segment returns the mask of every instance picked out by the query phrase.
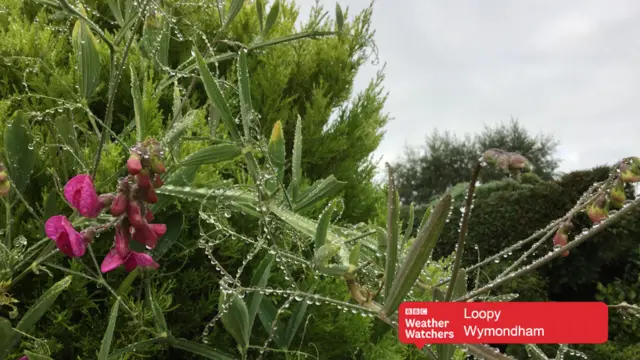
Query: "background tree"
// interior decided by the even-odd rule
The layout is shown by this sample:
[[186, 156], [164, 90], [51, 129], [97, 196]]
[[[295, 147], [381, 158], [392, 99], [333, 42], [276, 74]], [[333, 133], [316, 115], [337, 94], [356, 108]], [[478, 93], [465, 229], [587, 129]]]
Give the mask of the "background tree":
[[[481, 154], [488, 148], [499, 148], [522, 154], [534, 164], [534, 173], [543, 179], [550, 180], [559, 163], [558, 159], [554, 155], [558, 143], [552, 135], [544, 134], [532, 135], [514, 118], [508, 123], [502, 123], [492, 127], [486, 125], [482, 132], [473, 136], [467, 134], [461, 138], [450, 132], [442, 133], [436, 130], [426, 138], [425, 144], [420, 147], [410, 147], [406, 149], [405, 156], [396, 166], [398, 189], [402, 201], [405, 205], [413, 202], [418, 205], [423, 205], [431, 201], [433, 197], [443, 192], [449, 187], [468, 180], [471, 168]], [[482, 183], [503, 178], [504, 174], [496, 170], [484, 172], [481, 177]]]

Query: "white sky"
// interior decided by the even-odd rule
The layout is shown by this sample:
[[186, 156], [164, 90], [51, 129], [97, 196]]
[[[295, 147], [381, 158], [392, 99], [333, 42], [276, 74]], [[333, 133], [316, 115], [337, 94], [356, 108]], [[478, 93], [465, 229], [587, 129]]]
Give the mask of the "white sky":
[[[532, 133], [552, 133], [560, 142], [558, 157], [563, 159], [559, 171], [571, 171], [613, 162], [625, 156], [640, 155], [640, 120], [640, 1], [628, 0], [597, 1], [593, 0], [520, 0], [516, 1], [478, 0], [377, 0], [374, 5], [372, 28], [376, 31], [375, 41], [378, 47], [380, 64], [376, 67], [368, 63], [362, 67], [356, 80], [356, 89], [363, 89], [374, 76], [378, 68], [386, 63], [386, 78], [384, 84], [389, 96], [385, 109], [394, 119], [385, 127], [386, 133], [376, 155], [391, 163], [402, 155], [405, 144], [418, 145], [436, 128], [462, 134], [479, 132], [484, 126], [509, 121], [513, 115]], [[342, 9], [349, 7], [349, 19], [368, 6], [371, 0], [341, 0]], [[301, 18], [306, 18], [316, 0], [295, 0], [301, 11]], [[334, 16], [335, 0], [319, 0], [322, 5]]]

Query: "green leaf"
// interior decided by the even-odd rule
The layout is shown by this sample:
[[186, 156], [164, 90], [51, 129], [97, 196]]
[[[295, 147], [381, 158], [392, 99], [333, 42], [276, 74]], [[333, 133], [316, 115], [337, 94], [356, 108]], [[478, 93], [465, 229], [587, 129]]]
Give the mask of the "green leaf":
[[352, 249], [350, 253], [349, 262], [350, 265], [357, 266], [360, 258], [361, 244], [359, 240], [354, 247]]
[[[73, 121], [65, 117], [57, 117], [54, 122], [55, 123], [56, 139], [56, 143], [67, 145], [61, 149], [62, 155], [61, 162], [72, 169], [77, 163], [76, 155], [81, 153], [79, 145], [77, 141], [78, 137], [75, 130]], [[70, 174], [64, 174], [68, 176]]]
[[240, 298], [238, 294], [234, 293], [227, 294], [221, 290], [219, 304], [219, 312], [223, 312], [223, 306], [228, 303], [226, 312], [221, 316], [221, 320], [225, 328], [233, 337], [242, 349], [247, 349], [249, 342], [250, 330], [249, 315], [247, 307], [244, 301]]
[[[44, 219], [48, 219], [53, 216], [57, 214], [57, 201], [58, 195], [54, 188], [47, 195], [44, 205], [44, 209], [43, 216]], [[42, 224], [42, 228], [41, 232], [42, 236], [46, 236], [45, 230], [44, 228], [44, 224]]]
[[279, 14], [280, 8], [280, 1], [276, 0], [272, 6], [267, 16], [265, 25], [262, 34], [264, 35], [262, 36], [267, 36], [271, 29], [274, 25], [277, 20]]
[[226, 17], [223, 27], [223, 29], [226, 29], [235, 18], [242, 9], [242, 8], [244, 4], [244, 0], [232, 0], [229, 9], [229, 11]]
[[241, 142], [242, 140], [237, 128], [236, 123], [232, 115], [228, 105], [217, 82], [208, 68], [204, 60], [198, 50], [194, 46], [194, 51], [196, 58], [199, 71], [207, 94], [213, 105], [217, 108], [220, 113], [221, 118], [230, 133], [231, 137], [234, 141]]
[[278, 120], [273, 127], [268, 145], [268, 153], [269, 159], [276, 172], [276, 180], [268, 182], [269, 191], [274, 192], [277, 188], [278, 182], [282, 183], [284, 181], [285, 163], [286, 151], [281, 121]]
[[33, 353], [35, 352], [27, 351], [25, 349], [24, 353], [28, 358], [28, 360], [54, 360], [50, 357], [42, 354]]
[[[306, 235], [311, 239], [315, 239], [316, 236], [318, 223], [315, 221], [308, 218], [304, 217], [282, 208], [274, 204], [270, 204], [269, 208], [275, 215], [298, 231]], [[326, 235], [326, 239], [330, 242], [335, 243], [343, 243], [342, 239], [329, 230]]]
[[339, 4], [337, 2], [336, 5], [336, 26], [337, 32], [341, 32], [344, 26], [344, 15], [342, 10]]
[[425, 212], [419, 226], [419, 229], [421, 229], [425, 226], [424, 225], [430, 216], [432, 211], [432, 207], [430, 205], [425, 211]]
[[10, 321], [4, 317], [0, 317], [0, 352], [8, 346], [7, 342], [12, 338], [13, 334], [13, 329]]
[[261, 0], [256, 0], [255, 2], [255, 6], [259, 24], [260, 32], [263, 33], [264, 23], [264, 2]]
[[154, 339], [145, 340], [128, 345], [122, 348], [117, 350], [109, 355], [108, 360], [120, 360], [125, 354], [132, 353], [136, 353], [141, 354], [145, 350], [156, 344], [161, 343], [167, 340], [164, 338], [152, 338]]
[[308, 306], [308, 303], [305, 301], [301, 301], [296, 304], [293, 310], [291, 316], [288, 321], [285, 333], [285, 344], [287, 349], [290, 347], [292, 342], [296, 335], [301, 324], [305, 317]]
[[[171, 186], [189, 186], [194, 180], [200, 167], [198, 164], [193, 166], [180, 167], [176, 171], [171, 173], [165, 180], [165, 185], [162, 187]], [[151, 209], [153, 213], [156, 213], [163, 209], [172, 199], [165, 192], [163, 197], [161, 189], [156, 189], [159, 199], [157, 203], [152, 205]]]
[[208, 346], [202, 344], [191, 342], [187, 340], [183, 339], [172, 339], [170, 343], [172, 347], [190, 352], [204, 357], [208, 359], [219, 360], [238, 360], [231, 357]]
[[125, 21], [123, 17], [122, 12], [120, 8], [120, 0], [108, 0], [108, 5], [114, 16], [119, 25], [121, 26], [123, 25]]
[[316, 251], [325, 244], [330, 223], [333, 213], [336, 209], [338, 202], [337, 200], [334, 200], [324, 209], [320, 216], [319, 220], [317, 224], [315, 235], [315, 247], [314, 247]]
[[[271, 299], [267, 298], [263, 298], [260, 307], [258, 314], [260, 320], [264, 328], [267, 333], [271, 333], [273, 324], [276, 320], [276, 316], [278, 311]], [[277, 344], [279, 348], [286, 348], [285, 339], [285, 330], [283, 326], [278, 322], [277, 327], [274, 334], [273, 341]]]
[[302, 177], [301, 163], [302, 161], [302, 125], [300, 116], [298, 116], [296, 124], [294, 139], [292, 159], [292, 176], [288, 191], [291, 197], [291, 200], [295, 202], [298, 197], [298, 193], [301, 185]]
[[138, 276], [140, 273], [140, 268], [137, 268], [130, 272], [127, 276], [121, 283], [116, 292], [119, 296], [122, 296], [127, 294], [130, 289], [133, 282]]
[[[275, 256], [271, 254], [267, 254], [263, 259], [255, 270], [251, 282], [251, 286], [255, 288], [264, 288], [267, 284], [270, 274], [271, 267], [275, 258]], [[248, 295], [249, 311], [249, 322], [250, 328], [252, 328], [261, 303], [263, 299], [263, 294], [257, 292], [252, 292]]]
[[131, 76], [131, 91], [133, 99], [137, 136], [136, 138], [138, 142], [144, 141], [147, 133], [147, 128], [146, 117], [144, 113], [144, 109], [142, 95], [140, 89], [140, 83], [133, 65], [130, 66]]
[[148, 305], [151, 309], [154, 317], [156, 329], [161, 335], [167, 335], [168, 329], [166, 321], [162, 310], [154, 299], [153, 295], [149, 281], [146, 281], [146, 300]]
[[460, 268], [459, 272], [458, 272], [456, 280], [454, 284], [454, 289], [452, 294], [453, 298], [457, 298], [463, 296], [467, 293], [467, 276], [466, 271], [462, 268]]
[[[77, 54], [77, 58], [78, 70], [80, 74], [80, 91], [83, 98], [88, 100], [94, 93], [100, 82], [100, 74], [101, 66], [97, 40], [91, 31], [87, 23], [80, 19], [76, 21], [72, 34], [72, 40], [74, 48]], [[81, 7], [79, 11], [86, 15], [85, 10]]]
[[180, 199], [194, 201], [200, 203], [203, 201], [209, 201], [212, 203], [217, 203], [217, 201], [222, 201], [229, 206], [248, 215], [259, 217], [261, 216], [257, 209], [257, 198], [255, 193], [247, 190], [194, 188], [169, 185], [164, 185], [163, 187], [156, 189], [157, 193], [169, 196], [175, 199]]
[[447, 192], [438, 203], [424, 226], [418, 234], [404, 261], [393, 279], [393, 284], [388, 295], [385, 300], [384, 311], [387, 316], [391, 316], [396, 312], [399, 305], [415, 283], [429, 258], [434, 247], [442, 231], [450, 209], [452, 200], [451, 195]]
[[159, 239], [157, 244], [152, 251], [154, 255], [154, 258], [159, 258], [163, 256], [180, 237], [183, 228], [184, 220], [184, 216], [182, 213], [178, 213], [171, 216], [166, 222], [167, 228], [167, 232]]
[[253, 120], [253, 110], [251, 98], [250, 83], [247, 60], [247, 49], [243, 49], [239, 51], [238, 68], [238, 80], [239, 84], [240, 106], [243, 126], [244, 132], [245, 142], [249, 142], [251, 138], [251, 128]]
[[40, 319], [49, 309], [60, 294], [63, 291], [71, 284], [72, 276], [70, 275], [57, 282], [42, 295], [35, 302], [27, 311], [16, 326], [13, 336], [8, 342], [4, 348], [0, 348], [0, 359], [4, 359], [9, 353], [12, 347], [17, 343], [18, 343], [23, 333], [29, 333], [35, 325]]
[[221, 144], [201, 149], [186, 158], [180, 162], [180, 166], [202, 165], [211, 164], [232, 160], [241, 155], [242, 155], [242, 150], [237, 145], [231, 144]]
[[35, 162], [35, 153], [33, 148], [32, 139], [29, 129], [29, 126], [22, 111], [17, 111], [14, 115], [13, 121], [6, 127], [4, 140], [5, 144], [5, 151], [8, 171], [13, 185], [17, 191], [22, 192], [25, 190], [31, 176]]
[[406, 244], [410, 237], [411, 233], [412, 233], [415, 219], [415, 215], [414, 211], [415, 211], [413, 202], [412, 204], [411, 202], [409, 209], [409, 218], [407, 224], [406, 230], [403, 237], [402, 245]]
[[386, 298], [390, 293], [393, 282], [388, 280], [394, 279], [397, 264], [398, 246], [398, 237], [399, 206], [399, 197], [395, 187], [395, 183], [392, 170], [389, 166], [388, 171], [388, 183], [387, 206], [387, 242], [385, 262], [385, 277], [387, 280], [384, 285], [384, 293]]
[[443, 302], [445, 298], [445, 295], [443, 291], [438, 287], [434, 287], [433, 290], [433, 294], [432, 294], [434, 302]]
[[[178, 116], [176, 121], [172, 123], [170, 128], [166, 131], [165, 135], [162, 140], [163, 145], [167, 149], [174, 149], [178, 144], [180, 139], [185, 133], [187, 129], [195, 123], [199, 118], [200, 110], [191, 110], [183, 116]], [[178, 111], [177, 109], [174, 111]]]
[[324, 179], [316, 181], [313, 185], [306, 189], [302, 193], [298, 193], [298, 197], [293, 206], [293, 210], [296, 212], [302, 212], [317, 204], [317, 203], [326, 198], [330, 198], [335, 196], [343, 189], [347, 182], [338, 181], [333, 175], [331, 175]]
[[106, 360], [108, 357], [112, 343], [114, 330], [117, 322], [118, 313], [120, 301], [116, 300], [113, 305], [111, 311], [109, 318], [108, 324], [101, 343], [100, 350], [98, 356], [98, 360]]
[[436, 347], [436, 352], [438, 359], [447, 360], [453, 360], [453, 356], [456, 348], [455, 345], [449, 344], [436, 344], [435, 349]]

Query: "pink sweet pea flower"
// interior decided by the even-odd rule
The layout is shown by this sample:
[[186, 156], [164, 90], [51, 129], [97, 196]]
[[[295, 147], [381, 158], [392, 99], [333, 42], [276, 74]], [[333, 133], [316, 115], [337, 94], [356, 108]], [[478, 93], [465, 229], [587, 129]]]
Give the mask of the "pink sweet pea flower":
[[150, 267], [156, 269], [160, 266], [158, 265], [149, 254], [141, 253], [135, 251], [131, 251], [124, 257], [120, 256], [117, 249], [113, 248], [104, 259], [101, 265], [101, 271], [104, 273], [111, 271], [122, 265], [124, 265], [126, 271], [130, 272], [139, 267], [144, 268]]
[[98, 216], [104, 206], [100, 201], [95, 189], [93, 182], [90, 176], [85, 174], [81, 174], [74, 177], [68, 181], [64, 188], [64, 195], [67, 201], [83, 216], [89, 218], [94, 218]]
[[156, 246], [158, 239], [163, 236], [166, 232], [167, 228], [165, 224], [148, 224], [145, 222], [142, 227], [135, 228], [133, 235], [133, 239], [145, 245], [147, 248], [152, 249]]
[[17, 360], [28, 360], [30, 359], [26, 356], [24, 356], [19, 359]]
[[129, 250], [129, 242], [130, 234], [127, 226], [122, 226], [119, 222], [116, 226], [115, 239], [115, 248], [117, 251], [119, 256], [124, 257], [128, 254]]
[[54, 240], [59, 250], [68, 256], [73, 257], [79, 257], [83, 256], [86, 250], [86, 244], [82, 235], [74, 229], [67, 217], [62, 215], [56, 215], [48, 219], [45, 225], [45, 231], [48, 237]]

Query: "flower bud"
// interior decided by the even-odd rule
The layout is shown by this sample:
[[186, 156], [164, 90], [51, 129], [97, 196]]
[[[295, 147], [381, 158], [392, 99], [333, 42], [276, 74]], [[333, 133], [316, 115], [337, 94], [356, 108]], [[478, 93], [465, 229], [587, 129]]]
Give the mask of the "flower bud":
[[631, 165], [623, 162], [619, 167], [620, 175], [620, 179], [624, 182], [640, 182], [640, 167], [635, 163]]
[[159, 157], [155, 156], [151, 156], [151, 167], [152, 171], [156, 174], [164, 174], [166, 171], [165, 167], [162, 161]]
[[139, 188], [146, 189], [150, 187], [151, 185], [150, 177], [149, 175], [149, 171], [145, 169], [144, 169], [140, 171], [140, 173], [136, 176], [137, 182], [137, 184]]
[[611, 207], [618, 209], [622, 208], [623, 204], [626, 199], [626, 195], [624, 189], [624, 184], [621, 179], [617, 179], [614, 184], [615, 185], [611, 188], [610, 195], [610, 203]]
[[605, 195], [600, 195], [596, 200], [587, 206], [587, 213], [590, 219], [594, 223], [599, 223], [608, 217], [608, 211], [606, 201], [607, 203]]
[[126, 194], [121, 192], [115, 196], [115, 197], [111, 205], [110, 211], [113, 216], [119, 216], [125, 213], [127, 210], [128, 205], [129, 201]]
[[[553, 238], [553, 243], [554, 249], [563, 247], [563, 246], [567, 245], [568, 241], [568, 233], [573, 227], [572, 221], [568, 220], [560, 226]], [[569, 256], [569, 251], [565, 251], [562, 256]]]
[[157, 188], [155, 189], [162, 187], [164, 183], [161, 177], [157, 174], [156, 174], [154, 178], [154, 188]]
[[145, 201], [147, 201], [149, 203], [154, 204], [158, 202], [158, 198], [156, 193], [152, 187], [149, 187], [145, 195]]
[[143, 226], [143, 220], [141, 214], [141, 210], [140, 206], [137, 201], [130, 201], [128, 205], [128, 218], [131, 225], [136, 228]]
[[96, 232], [95, 228], [89, 227], [81, 232], [82, 237], [85, 244], [87, 244], [87, 245], [92, 243], [94, 238], [95, 238]]
[[102, 194], [98, 196], [98, 199], [100, 203], [101, 203], [103, 208], [106, 207], [110, 207], [116, 195], [112, 193], [108, 193], [106, 194]]
[[141, 159], [140, 155], [132, 151], [131, 155], [127, 161], [127, 165], [128, 173], [132, 175], [135, 175], [139, 173], [142, 169]]
[[9, 181], [7, 180], [3, 181], [0, 181], [0, 197], [4, 197], [8, 195], [10, 191], [11, 185]]
[[150, 223], [150, 222], [154, 220], [154, 217], [150, 209], [147, 209], [146, 213], [145, 211], [145, 220]]

